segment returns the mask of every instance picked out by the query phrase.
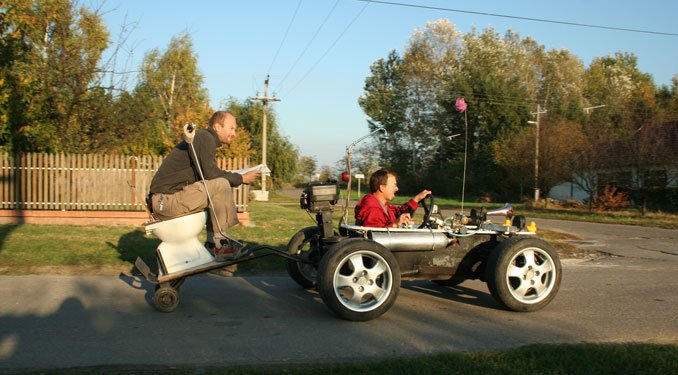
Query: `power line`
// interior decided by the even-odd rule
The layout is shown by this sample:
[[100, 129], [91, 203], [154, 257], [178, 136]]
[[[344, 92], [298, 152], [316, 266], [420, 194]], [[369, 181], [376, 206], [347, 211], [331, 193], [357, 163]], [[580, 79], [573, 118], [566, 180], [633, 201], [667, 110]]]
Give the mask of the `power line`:
[[639, 33], [672, 36], [678, 36], [678, 33], [674, 33], [658, 31], [636, 29], [608, 26], [562, 21], [528, 17], [517, 16], [485, 12], [472, 11], [457, 9], [438, 7], [420, 5], [387, 1], [369, 0], [357, 0], [364, 2], [398, 6], [450, 12], [470, 14], [494, 17], [505, 18], [529, 21], [538, 22], [558, 24], [573, 26], [612, 30]]
[[281, 87], [291, 72], [296, 66], [300, 60], [304, 55], [319, 33], [326, 23], [329, 18], [336, 8], [340, 0], [336, 0], [336, 2], [328, 13], [325, 18], [317, 29], [313, 36], [306, 45], [305, 47], [292, 66], [285, 75], [278, 85], [280, 87]]
[[360, 16], [369, 4], [369, 2], [367, 2], [358, 13], [350, 22], [339, 35], [321, 56], [302, 77], [287, 93], [288, 96], [299, 84], [305, 80], [305, 79], [315, 68], [333, 48], [337, 43]]
[[304, 0], [299, 0], [299, 2], [296, 8], [292, 18], [289, 24], [281, 42], [275, 54], [268, 71], [269, 74], [271, 70], [286, 39], [293, 23], [296, 17], [301, 5], [303, 1]]

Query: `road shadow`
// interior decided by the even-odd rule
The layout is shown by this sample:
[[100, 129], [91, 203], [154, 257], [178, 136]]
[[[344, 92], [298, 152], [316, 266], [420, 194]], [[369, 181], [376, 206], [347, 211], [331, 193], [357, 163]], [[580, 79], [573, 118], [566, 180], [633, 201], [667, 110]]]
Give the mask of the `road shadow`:
[[467, 287], [462, 284], [454, 286], [445, 286], [437, 284], [431, 281], [402, 281], [401, 288], [424, 294], [441, 299], [457, 302], [469, 305], [482, 307], [491, 309], [504, 310], [493, 298], [488, 292], [483, 292]]
[[[155, 276], [158, 272], [158, 263], [156, 257], [156, 249], [160, 243], [159, 239], [146, 236], [142, 230], [133, 230], [121, 236], [116, 245], [108, 241], [107, 245], [119, 252], [119, 259], [131, 265], [128, 272], [121, 272], [117, 277], [132, 288], [145, 291], [145, 299], [149, 306], [153, 306], [153, 296], [157, 286], [146, 281], [134, 265], [136, 258], [141, 257]], [[258, 257], [246, 258], [242, 262], [225, 266], [211, 270], [191, 274], [180, 280], [177, 289], [181, 289], [187, 284], [191, 284], [192, 279], [206, 275], [216, 277], [229, 278], [238, 277], [243, 278], [259, 276], [288, 276], [285, 267], [285, 259], [276, 255], [270, 249], [258, 249], [252, 253]], [[265, 245], [257, 242], [248, 242], [247, 245], [255, 249], [260, 246]], [[273, 247], [280, 251], [285, 250], [284, 246]], [[296, 295], [295, 299], [300, 297]]]
[[[18, 162], [19, 158], [16, 154], [8, 167], [13, 169], [12, 175], [3, 175], [0, 181], [4, 184], [11, 184], [14, 195], [13, 204], [15, 206], [8, 209], [20, 210], [24, 200], [22, 194], [23, 190], [21, 186], [21, 172]], [[25, 219], [23, 215], [18, 215], [15, 223], [0, 225], [0, 256], [3, 253], [5, 241], [10, 234], [24, 224], [25, 224]], [[9, 196], [2, 200], [9, 200]]]
[[[547, 314], [540, 314], [539, 324], [535, 324], [533, 317], [505, 312], [497, 314], [485, 309], [458, 308], [451, 314], [440, 314], [445, 308], [422, 307], [420, 303], [398, 304], [380, 318], [365, 322], [350, 322], [339, 319], [325, 306], [317, 292], [304, 290], [287, 277], [253, 277], [228, 278], [203, 275], [192, 277], [181, 287], [179, 308], [171, 313], [160, 313], [151, 307], [149, 299], [154, 287], [135, 276], [123, 275], [116, 280], [106, 277], [32, 277], [19, 281], [24, 287], [12, 291], [0, 289], [4, 307], [0, 304], [0, 373], [50, 369], [56, 374], [60, 368], [100, 366], [120, 366], [126, 368], [137, 366], [160, 366], [158, 373], [171, 373], [181, 365], [217, 366], [227, 363], [238, 363], [287, 362], [293, 359], [316, 361], [381, 356], [426, 354], [434, 350], [469, 350], [518, 345], [543, 341], [570, 341], [575, 324]], [[432, 293], [439, 289], [441, 298], [457, 301], [460, 291], [445, 291], [446, 287], [429, 286], [427, 282], [405, 282], [404, 288]], [[492, 307], [483, 294], [467, 290], [470, 295]], [[513, 329], [496, 333], [508, 324]]]

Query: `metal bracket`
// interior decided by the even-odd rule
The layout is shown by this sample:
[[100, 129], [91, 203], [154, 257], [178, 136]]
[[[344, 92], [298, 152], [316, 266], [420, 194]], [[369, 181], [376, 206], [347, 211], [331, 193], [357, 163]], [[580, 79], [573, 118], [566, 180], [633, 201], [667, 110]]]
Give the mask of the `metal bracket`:
[[157, 275], [153, 274], [148, 266], [140, 257], [138, 257], [135, 262], [135, 266], [142, 274], [145, 279], [150, 283], [154, 285], [158, 285], [159, 283], [157, 280]]

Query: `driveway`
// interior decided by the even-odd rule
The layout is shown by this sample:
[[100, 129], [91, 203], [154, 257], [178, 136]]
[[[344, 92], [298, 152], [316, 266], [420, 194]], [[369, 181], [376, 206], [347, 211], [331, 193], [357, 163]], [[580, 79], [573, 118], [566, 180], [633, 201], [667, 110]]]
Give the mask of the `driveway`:
[[615, 224], [603, 224], [549, 219], [527, 219], [536, 221], [538, 226], [545, 229], [575, 234], [583, 240], [572, 242], [579, 247], [603, 252], [618, 256], [637, 258], [665, 260], [669, 261], [678, 259], [678, 230]]

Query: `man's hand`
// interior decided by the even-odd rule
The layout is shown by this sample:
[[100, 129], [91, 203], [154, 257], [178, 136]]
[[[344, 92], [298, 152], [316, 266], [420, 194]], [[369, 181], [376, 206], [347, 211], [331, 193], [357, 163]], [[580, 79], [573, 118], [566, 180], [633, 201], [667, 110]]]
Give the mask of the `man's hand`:
[[251, 171], [242, 175], [242, 180], [243, 184], [249, 184], [251, 183], [261, 175], [261, 171]]
[[403, 214], [399, 216], [395, 224], [395, 228], [396, 227], [406, 226], [413, 222], [410, 214], [408, 213], [403, 213]]
[[423, 190], [413, 198], [417, 203], [418, 203], [422, 200], [427, 196], [431, 194], [431, 191], [429, 190]]

